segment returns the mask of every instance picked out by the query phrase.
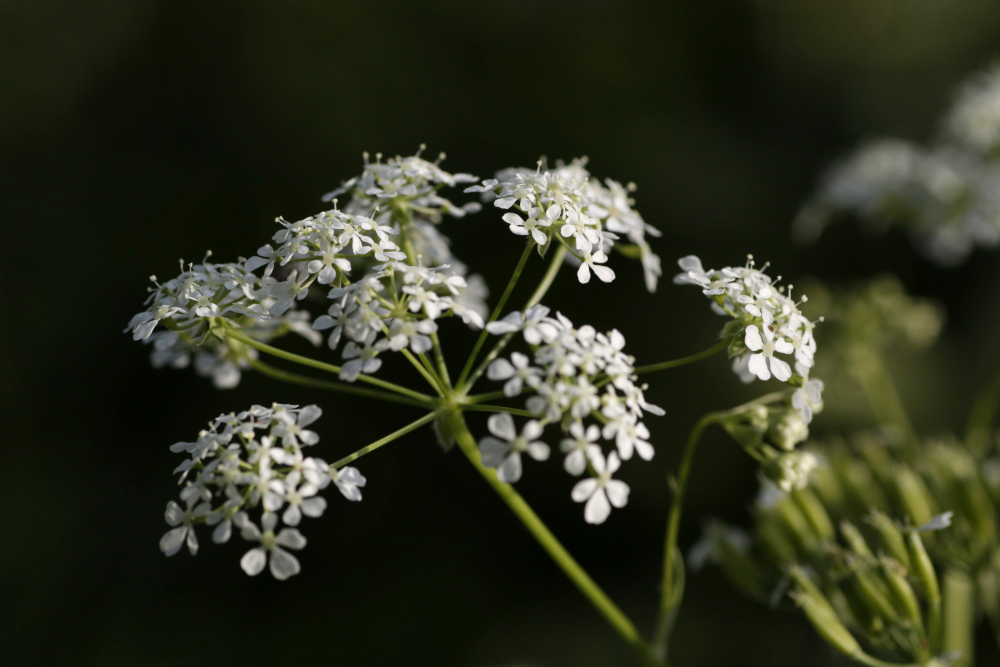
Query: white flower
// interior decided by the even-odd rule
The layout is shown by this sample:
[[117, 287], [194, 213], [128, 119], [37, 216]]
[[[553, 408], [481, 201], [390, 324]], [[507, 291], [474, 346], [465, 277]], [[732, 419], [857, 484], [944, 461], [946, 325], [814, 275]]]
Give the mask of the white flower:
[[530, 420], [525, 424], [520, 435], [518, 434], [512, 417], [506, 413], [492, 414], [488, 420], [488, 429], [495, 437], [486, 437], [479, 443], [483, 464], [496, 469], [498, 478], [503, 482], [514, 483], [520, 479], [522, 472], [521, 454], [526, 453], [532, 458], [538, 461], [546, 460], [550, 452], [548, 445], [535, 439], [541, 435], [543, 428], [538, 420]]
[[822, 407], [822, 391], [824, 386], [821, 380], [809, 380], [803, 386], [798, 388], [793, 394], [791, 401], [793, 407], [800, 412], [803, 420], [807, 424], [812, 421], [813, 414], [820, 411]]
[[306, 546], [306, 540], [296, 528], [285, 528], [276, 534], [274, 533], [278, 517], [272, 513], [265, 513], [262, 518], [261, 529], [247, 519], [240, 522], [241, 535], [246, 541], [258, 542], [259, 546], [248, 551], [241, 560], [241, 568], [250, 576], [255, 576], [262, 572], [270, 556], [270, 570], [275, 579], [284, 580], [300, 572], [301, 568], [297, 558], [284, 549], [300, 550]]
[[517, 352], [513, 352], [510, 361], [500, 358], [491, 363], [487, 370], [487, 378], [497, 381], [507, 380], [503, 389], [505, 396], [512, 397], [520, 394], [525, 384], [529, 386], [536, 386], [541, 376], [541, 371], [537, 368], [530, 366], [528, 356]]
[[581, 260], [582, 262], [577, 272], [577, 276], [580, 283], [587, 284], [590, 280], [590, 274], [592, 270], [602, 282], [608, 283], [613, 281], [615, 277], [614, 271], [608, 267], [600, 265], [606, 262], [608, 258], [602, 251], [599, 250], [593, 253], [584, 250]]
[[335, 485], [345, 498], [351, 501], [360, 501], [362, 497], [360, 489], [366, 485], [366, 478], [355, 468], [351, 466], [346, 466], [340, 469], [328, 468], [328, 474], [329, 478]]
[[300, 522], [303, 515], [314, 518], [321, 516], [327, 505], [326, 500], [316, 495], [319, 491], [318, 487], [303, 480], [300, 472], [293, 471], [284, 479], [284, 501], [288, 504], [282, 516], [282, 521], [289, 526], [297, 526]]
[[196, 518], [203, 517], [208, 513], [208, 507], [202, 503], [195, 507], [184, 510], [174, 501], [169, 501], [165, 513], [165, 519], [168, 525], [175, 527], [166, 533], [160, 540], [160, 548], [167, 557], [176, 554], [185, 543], [191, 555], [196, 555], [198, 550], [198, 542], [194, 530], [193, 523]]
[[587, 461], [600, 452], [600, 448], [596, 443], [600, 436], [600, 428], [596, 425], [592, 424], [585, 429], [581, 422], [573, 422], [569, 427], [568, 431], [571, 438], [567, 438], [561, 441], [560, 446], [561, 451], [567, 454], [564, 460], [564, 468], [570, 475], [579, 476], [586, 470]]
[[591, 465], [596, 473], [596, 477], [588, 478], [577, 483], [572, 490], [571, 497], [576, 502], [586, 502], [584, 516], [586, 522], [592, 524], [602, 524], [609, 515], [612, 507], [621, 508], [626, 506], [630, 489], [627, 484], [619, 480], [611, 479], [620, 466], [620, 461], [617, 454], [613, 452], [609, 454], [606, 460], [600, 452], [595, 452], [590, 459]]
[[755, 325], [751, 325], [746, 328], [745, 341], [746, 347], [755, 353], [750, 355], [747, 369], [763, 381], [768, 380], [772, 374], [780, 381], [785, 382], [791, 377], [791, 368], [786, 362], [773, 356], [775, 352], [790, 354], [795, 350], [792, 345], [780, 337], [776, 338], [771, 328], [765, 326], [763, 330], [764, 337], [761, 336], [761, 330]]
[[[549, 213], [543, 215], [541, 209], [537, 207], [530, 207], [529, 203], [525, 201], [527, 218], [523, 218], [516, 213], [512, 212], [505, 213], [502, 218], [509, 226], [512, 233], [522, 236], [530, 235], [537, 245], [545, 245], [549, 239], [544, 229], [553, 225]], [[557, 218], [559, 214], [559, 207], [554, 205], [550, 210], [555, 210]]]

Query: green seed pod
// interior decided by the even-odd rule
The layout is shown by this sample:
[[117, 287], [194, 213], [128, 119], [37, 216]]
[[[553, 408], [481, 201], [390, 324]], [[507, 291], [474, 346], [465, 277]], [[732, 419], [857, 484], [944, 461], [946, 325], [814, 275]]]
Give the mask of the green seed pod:
[[854, 525], [847, 521], [843, 521], [840, 526], [841, 534], [851, 550], [856, 554], [863, 557], [874, 559], [874, 556], [860, 532]]
[[895, 624], [899, 622], [900, 618], [890, 601], [886, 593], [882, 588], [882, 584], [875, 575], [876, 571], [863, 564], [858, 564], [852, 574], [852, 583], [860, 598], [873, 614], [880, 617], [889, 624]]
[[906, 537], [912, 568], [911, 572], [915, 577], [926, 600], [928, 620], [927, 625], [927, 633], [932, 649], [937, 648], [940, 634], [941, 622], [941, 599], [939, 582], [933, 565], [919, 534], [915, 529], [907, 530]]
[[790, 495], [793, 500], [811, 527], [817, 539], [821, 542], [829, 542], [835, 538], [835, 530], [832, 522], [823, 504], [814, 492], [809, 487], [793, 491]]
[[853, 657], [862, 653], [862, 649], [856, 640], [839, 619], [832, 606], [818, 588], [797, 568], [792, 568], [790, 574], [797, 586], [797, 593], [795, 599], [821, 637], [836, 649], [849, 656]]
[[937, 506], [923, 479], [910, 468], [902, 466], [896, 466], [894, 470], [895, 487], [896, 493], [901, 504], [914, 525], [922, 525], [931, 519], [937, 512]]
[[869, 522], [875, 529], [879, 535], [883, 548], [890, 555], [906, 569], [910, 568], [909, 554], [904, 537], [895, 522], [882, 512], [874, 510], [869, 518]]
[[901, 564], [891, 558], [880, 558], [879, 563], [880, 569], [895, 605], [920, 633], [924, 634], [922, 616], [919, 603], [915, 593], [906, 577], [906, 571]]

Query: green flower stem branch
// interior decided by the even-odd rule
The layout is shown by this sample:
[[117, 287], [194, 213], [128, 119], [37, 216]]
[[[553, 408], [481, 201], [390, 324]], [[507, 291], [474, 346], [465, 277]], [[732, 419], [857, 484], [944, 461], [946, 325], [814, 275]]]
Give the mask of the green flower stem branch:
[[330, 465], [333, 468], [338, 469], [369, 453], [378, 449], [386, 444], [398, 439], [419, 428], [431, 422], [442, 414], [443, 410], [441, 409], [429, 413], [401, 428], [339, 460]]
[[[512, 293], [535, 246], [534, 242], [530, 241], [525, 248], [500, 299], [491, 314], [487, 322], [492, 322], [497, 320]], [[456, 382], [456, 386], [462, 387], [468, 379], [480, 351], [489, 335], [488, 331], [484, 328], [480, 334]]]
[[[285, 351], [258, 341], [241, 333], [232, 327], [225, 326], [220, 334], [232, 338], [262, 352], [291, 362], [336, 374], [340, 373], [341, 367]], [[420, 402], [430, 405], [434, 405], [434, 399], [430, 396], [384, 380], [362, 374], [358, 376], [358, 381], [406, 396]], [[345, 391], [351, 386], [345, 383]]]
[[701, 352], [689, 356], [667, 361], [636, 367], [634, 371], [638, 374], [649, 373], [672, 369], [694, 363], [710, 357], [726, 349], [730, 342], [726, 340], [721, 340], [716, 344], [709, 348]]
[[621, 611], [566, 550], [527, 503], [510, 485], [500, 481], [494, 470], [483, 465], [476, 443], [461, 414], [454, 411], [449, 418], [451, 429], [461, 450], [480, 474], [496, 492], [554, 561], [635, 653], [642, 664], [647, 667], [654, 667], [664, 664], [654, 658], [649, 646], [641, 637], [632, 621]]
[[[548, 291], [557, 276], [565, 258], [566, 250], [561, 244], [553, 253], [548, 269], [536, 289], [526, 303], [523, 310], [527, 310], [539, 303]], [[464, 383], [457, 386], [471, 388], [492, 361], [501, 353], [513, 336], [513, 334], [504, 334]]]
[[783, 399], [787, 396], [787, 392], [775, 392], [728, 410], [706, 414], [696, 423], [689, 436], [676, 477], [669, 481], [674, 499], [669, 512], [664, 553], [660, 608], [652, 643], [655, 657], [666, 664], [670, 637], [683, 594], [683, 563], [679, 557], [678, 538], [684, 498], [696, 450], [704, 432], [709, 426], [749, 408]]
[[345, 383], [322, 380], [300, 375], [279, 369], [256, 359], [248, 358], [247, 360], [251, 367], [262, 374], [276, 380], [305, 387], [330, 391], [417, 407], [428, 408], [430, 403], [382, 391], [353, 386]]

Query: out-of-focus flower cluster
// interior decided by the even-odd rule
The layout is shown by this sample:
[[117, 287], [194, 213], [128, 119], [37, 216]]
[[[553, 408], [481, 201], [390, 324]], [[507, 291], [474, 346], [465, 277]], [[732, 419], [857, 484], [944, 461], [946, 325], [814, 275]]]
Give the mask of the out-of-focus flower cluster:
[[[353, 467], [333, 468], [320, 458], [305, 456], [304, 448], [317, 444], [319, 436], [308, 428], [322, 413], [316, 405], [301, 407], [274, 403], [270, 408], [256, 405], [241, 413], [220, 415], [192, 442], [180, 442], [170, 447], [172, 452], [191, 455], [174, 470], [180, 474], [180, 502], [169, 501], [164, 517], [171, 528], [160, 541], [160, 548], [168, 557], [186, 547], [193, 556], [200, 548], [195, 527], [203, 524], [212, 528], [211, 538], [214, 543], [226, 543], [235, 531], [254, 546], [241, 559], [241, 568], [251, 576], [258, 574], [268, 565], [274, 578], [285, 579], [301, 571], [298, 560], [289, 550], [301, 550], [307, 542], [297, 528], [303, 516], [319, 518], [328, 504], [318, 493], [333, 483], [348, 500], [359, 501], [366, 479]], [[287, 526], [279, 530], [279, 521]]]
[[995, 456], [978, 462], [963, 444], [950, 439], [934, 439], [915, 451], [883, 437], [862, 432], [850, 441], [836, 440], [810, 446], [819, 463], [806, 486], [783, 491], [765, 481], [753, 510], [753, 528], [748, 532], [713, 521], [690, 555], [694, 567], [713, 560], [739, 590], [775, 607], [788, 590], [825, 637], [835, 627], [845, 628], [836, 645], [843, 650], [857, 645], [880, 658], [902, 662], [926, 662], [935, 630], [927, 625], [930, 605], [939, 604], [937, 576], [948, 566], [967, 571], [978, 590], [978, 605], [995, 613], [1000, 595], [1000, 466]]
[[499, 208], [509, 211], [501, 217], [515, 235], [530, 237], [538, 246], [539, 252], [545, 253], [556, 243], [562, 243], [580, 263], [577, 274], [579, 282], [588, 283], [593, 273], [601, 282], [611, 282], [615, 277], [614, 271], [605, 265], [613, 248], [628, 256], [638, 257], [642, 261], [647, 289], [654, 292], [661, 272], [660, 258], [650, 249], [646, 236], [660, 236], [659, 231], [646, 223], [634, 208], [631, 193], [635, 188], [607, 179], [602, 183], [592, 177], [585, 167], [587, 160], [582, 158], [550, 169], [540, 160], [537, 169], [518, 168], [506, 169], [479, 185], [467, 188], [465, 192], [481, 192]]
[[[508, 482], [518, 481], [522, 471], [521, 454], [539, 460], [549, 458], [549, 446], [539, 439], [547, 425], [556, 425], [564, 435], [560, 445], [566, 471], [576, 477], [589, 471], [590, 477], [577, 483], [571, 494], [576, 502], [585, 502], [585, 519], [590, 523], [602, 523], [614, 507], [622, 507], [627, 503], [628, 485], [611, 477], [623, 460], [630, 460], [634, 454], [647, 461], [655, 451], [649, 441], [649, 430], [642, 421], [644, 413], [663, 414], [662, 410], [646, 402], [642, 386], [636, 383], [633, 358], [624, 352], [625, 339], [619, 332], [600, 333], [588, 325], [577, 327], [563, 315], [550, 316], [548, 307], [536, 305], [524, 312], [514, 312], [487, 327], [496, 336], [521, 332], [531, 354], [516, 352], [492, 362], [486, 371], [490, 379], [504, 382], [503, 392], [508, 398], [527, 394], [526, 409], [534, 416], [518, 431], [509, 414], [491, 416], [488, 426], [492, 435], [479, 442], [484, 464], [497, 468], [499, 479]], [[612, 445], [613, 451], [605, 455], [601, 440]]]
[[1000, 240], [1000, 146], [1000, 65], [995, 65], [963, 86], [953, 105], [945, 114], [939, 140], [927, 146], [898, 139], [879, 139], [864, 145], [829, 170], [816, 194], [802, 210], [795, 223], [795, 232], [804, 240], [814, 240], [830, 222], [844, 214], [855, 216], [873, 231], [880, 231], [898, 225], [911, 233], [919, 245], [932, 259], [946, 265], [959, 264], [976, 246], [995, 247]]

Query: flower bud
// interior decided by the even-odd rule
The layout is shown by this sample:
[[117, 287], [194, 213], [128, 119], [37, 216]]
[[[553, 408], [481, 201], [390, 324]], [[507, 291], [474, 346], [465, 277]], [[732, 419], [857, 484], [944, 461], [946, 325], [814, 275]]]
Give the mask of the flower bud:
[[800, 443], [805, 441], [809, 435], [809, 428], [799, 412], [794, 410], [788, 410], [771, 427], [768, 431], [769, 439], [780, 448], [790, 452]]

